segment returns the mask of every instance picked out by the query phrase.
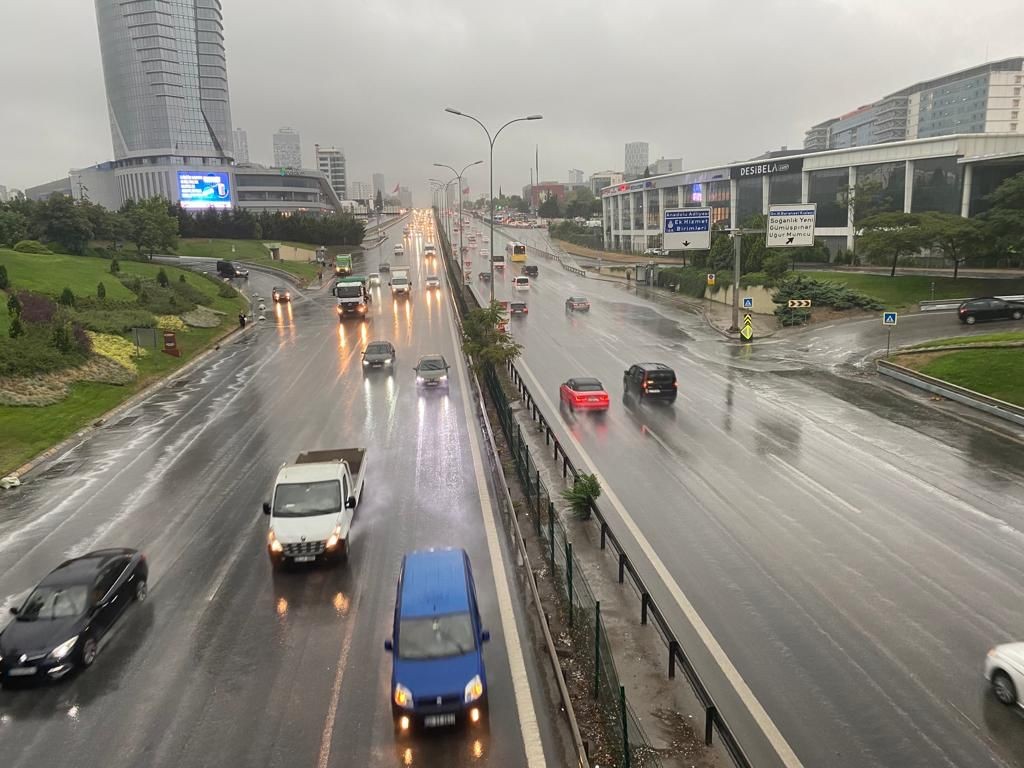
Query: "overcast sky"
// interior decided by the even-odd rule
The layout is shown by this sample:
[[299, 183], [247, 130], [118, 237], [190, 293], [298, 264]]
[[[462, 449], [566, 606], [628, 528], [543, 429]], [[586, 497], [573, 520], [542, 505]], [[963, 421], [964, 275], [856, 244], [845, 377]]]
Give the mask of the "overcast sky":
[[[566, 181], [570, 167], [591, 171], [622, 168], [625, 141], [650, 141], [652, 158], [681, 156], [687, 169], [750, 157], [770, 148], [801, 146], [806, 127], [913, 83], [991, 60], [1024, 54], [1024, 3], [1019, 0], [708, 0], [290, 0], [223, 0], [233, 124], [247, 130], [252, 161], [270, 163], [272, 132], [290, 125], [301, 133], [304, 163], [312, 164], [314, 142], [344, 148], [351, 180], [369, 181], [372, 172], [382, 171], [390, 188], [397, 183], [412, 187], [418, 205], [429, 202], [427, 178], [445, 172], [432, 162], [461, 166], [487, 156], [487, 141], [477, 124], [442, 112], [449, 105], [477, 116], [492, 128], [515, 116], [541, 112], [544, 120], [510, 126], [495, 145], [495, 185], [507, 194], [529, 183], [535, 145], [539, 145], [541, 178]], [[20, 188], [54, 180], [72, 168], [112, 158], [93, 2], [86, 0], [0, 0], [5, 62], [0, 74], [0, 184]], [[486, 163], [468, 175], [473, 196], [487, 189]]]

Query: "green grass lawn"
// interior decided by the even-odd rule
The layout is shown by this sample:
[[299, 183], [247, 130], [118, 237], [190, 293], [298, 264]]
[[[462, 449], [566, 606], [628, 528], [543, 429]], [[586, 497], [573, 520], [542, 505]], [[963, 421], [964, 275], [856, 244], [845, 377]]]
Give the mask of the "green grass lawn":
[[[109, 273], [110, 261], [105, 259], [56, 254], [28, 254], [0, 248], [0, 264], [6, 266], [11, 286], [16, 289], [23, 289], [58, 297], [66, 286], [78, 296], [95, 296], [98, 283], [102, 281], [105, 285], [107, 298], [113, 299], [134, 300], [136, 296], [120, 283], [115, 276]], [[154, 277], [159, 267], [151, 267]], [[131, 262], [121, 261], [122, 269]]]
[[[120, 386], [92, 383], [78, 383], [72, 386], [70, 396], [58, 404], [44, 407], [24, 407], [0, 406], [0, 473], [5, 474], [44, 450], [98, 419], [101, 415], [157, 379], [170, 374], [233, 328], [239, 311], [246, 304], [242, 296], [230, 299], [218, 296], [218, 284], [198, 274], [171, 266], [123, 260], [120, 264], [122, 273], [154, 277], [162, 267], [173, 282], [184, 273], [186, 281], [206, 295], [205, 306], [227, 313], [219, 327], [209, 329], [193, 328], [176, 336], [182, 356], [176, 359], [156, 349], [138, 361], [139, 377], [129, 386]], [[108, 297], [134, 299], [135, 295], [109, 273], [109, 260], [79, 256], [23, 254], [0, 249], [0, 263], [6, 264], [12, 286], [58, 296], [66, 285], [78, 295], [95, 295], [95, 286], [101, 280], [105, 283]], [[4, 305], [0, 310], [0, 333], [6, 334], [9, 321], [6, 311], [6, 296], [0, 292]]]
[[[196, 238], [179, 240], [177, 250], [178, 255], [188, 257], [205, 257], [223, 259], [253, 264], [259, 266], [270, 266], [287, 272], [305, 280], [310, 280], [316, 277], [319, 267], [314, 263], [287, 261], [275, 261], [271, 258], [270, 253], [261, 240], [244, 240]], [[315, 251], [316, 246], [299, 243], [281, 243]], [[233, 244], [235, 251], [231, 251]]]
[[1009, 332], [964, 336], [933, 340], [912, 346], [915, 349], [985, 343], [1003, 343], [1024, 342], [1024, 331], [1009, 331]]
[[[1024, 279], [983, 279], [936, 277], [913, 275], [898, 275], [893, 278], [883, 275], [837, 272], [801, 272], [797, 273], [819, 280], [846, 284], [849, 288], [863, 292], [875, 298], [888, 309], [897, 309], [916, 305], [920, 301], [934, 299], [948, 299], [994, 295], [1024, 295]], [[931, 287], [933, 282], [935, 286], [933, 298]]]
[[986, 349], [953, 351], [936, 357], [916, 367], [921, 373], [1024, 407], [1024, 349], [1010, 348], [1006, 349]]

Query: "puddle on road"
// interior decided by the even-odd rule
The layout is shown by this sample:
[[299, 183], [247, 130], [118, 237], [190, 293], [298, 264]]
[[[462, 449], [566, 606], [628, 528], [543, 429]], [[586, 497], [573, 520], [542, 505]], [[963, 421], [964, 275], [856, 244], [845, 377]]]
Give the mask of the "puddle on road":
[[680, 321], [675, 319], [670, 319], [646, 306], [622, 302], [610, 302], [606, 305], [611, 309], [616, 322], [627, 322], [642, 329], [676, 343], [688, 341], [692, 341], [694, 337], [684, 329]]

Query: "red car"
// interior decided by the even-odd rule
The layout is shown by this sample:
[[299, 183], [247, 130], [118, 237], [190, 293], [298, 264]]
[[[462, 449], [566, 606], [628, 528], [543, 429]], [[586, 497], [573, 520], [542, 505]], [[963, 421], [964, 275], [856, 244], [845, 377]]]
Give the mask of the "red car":
[[572, 378], [563, 383], [560, 388], [560, 401], [572, 411], [579, 410], [607, 411], [609, 407], [609, 396], [600, 381], [594, 378]]

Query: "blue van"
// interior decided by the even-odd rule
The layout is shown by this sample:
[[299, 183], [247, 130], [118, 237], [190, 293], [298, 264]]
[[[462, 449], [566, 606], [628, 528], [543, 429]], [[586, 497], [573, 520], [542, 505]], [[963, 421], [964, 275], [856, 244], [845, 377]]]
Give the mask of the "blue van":
[[416, 727], [431, 728], [467, 723], [472, 725], [487, 723], [487, 685], [481, 645], [489, 640], [489, 632], [482, 628], [469, 558], [463, 549], [431, 549], [412, 552], [404, 556], [398, 585], [392, 638], [385, 640], [385, 649], [392, 653], [391, 705], [396, 731], [403, 734]]

